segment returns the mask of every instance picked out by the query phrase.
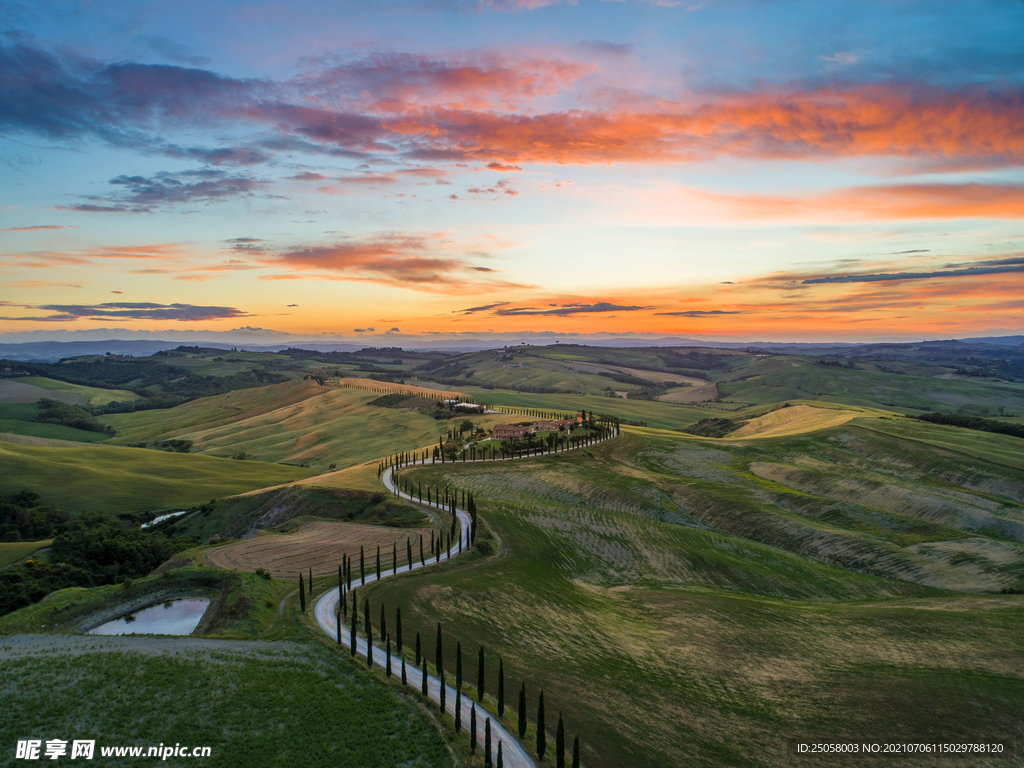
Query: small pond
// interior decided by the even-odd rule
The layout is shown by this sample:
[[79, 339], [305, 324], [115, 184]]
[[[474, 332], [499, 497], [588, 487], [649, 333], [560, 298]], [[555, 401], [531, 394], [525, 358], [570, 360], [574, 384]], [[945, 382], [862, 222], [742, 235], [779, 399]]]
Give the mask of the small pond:
[[89, 634], [100, 635], [150, 634], [188, 636], [194, 631], [210, 602], [209, 598], [185, 598], [160, 602], [106, 623], [89, 631]]

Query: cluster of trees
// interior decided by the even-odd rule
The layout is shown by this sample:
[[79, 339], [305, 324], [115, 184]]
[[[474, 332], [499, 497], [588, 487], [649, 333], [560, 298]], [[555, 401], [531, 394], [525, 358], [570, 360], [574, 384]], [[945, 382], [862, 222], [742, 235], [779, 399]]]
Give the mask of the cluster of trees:
[[90, 411], [81, 406], [47, 398], [42, 398], [37, 402], [41, 412], [36, 416], [35, 421], [41, 423], [54, 423], [88, 431], [103, 433], [113, 436], [117, 433], [112, 427], [99, 423]]
[[67, 529], [75, 515], [60, 507], [39, 504], [40, 496], [36, 493], [23, 490], [18, 493], [6, 496], [0, 495], [0, 540], [7, 542], [34, 541], [53, 537], [58, 533]]
[[34, 506], [38, 501], [37, 494], [22, 493], [0, 499], [0, 524], [5, 540], [34, 540], [55, 537], [49, 549], [39, 556], [0, 570], [0, 614], [5, 614], [36, 602], [55, 590], [73, 587], [89, 587], [122, 582], [144, 576], [175, 554], [199, 543], [195, 538], [169, 538], [162, 534], [143, 531], [136, 520], [97, 513], [73, 515], [58, 507]]
[[680, 431], [704, 437], [719, 438], [724, 437], [739, 428], [740, 424], [736, 421], [724, 418], [706, 418], [680, 429]]
[[927, 413], [912, 417], [916, 419], [936, 424], [955, 426], [975, 430], [1008, 435], [1019, 437], [1024, 437], [1024, 425], [977, 417], [954, 414]]

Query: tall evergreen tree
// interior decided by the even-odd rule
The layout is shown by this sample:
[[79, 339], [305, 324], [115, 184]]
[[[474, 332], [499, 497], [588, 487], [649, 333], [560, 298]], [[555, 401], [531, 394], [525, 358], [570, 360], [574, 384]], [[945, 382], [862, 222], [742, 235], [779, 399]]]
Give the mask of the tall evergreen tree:
[[301, 612], [305, 612], [306, 606], [305, 592], [304, 585], [303, 576], [300, 572], [299, 581], [299, 586], [300, 608]]
[[341, 646], [342, 638], [342, 622], [341, 607], [342, 603], [339, 602], [337, 609], [336, 621], [337, 637], [337, 644]]
[[526, 707], [525, 682], [523, 682], [519, 696], [518, 717], [518, 732], [520, 739], [524, 738], [527, 730]]
[[482, 703], [484, 692], [485, 668], [485, 661], [484, 648], [481, 644], [479, 651], [478, 664], [478, 680], [477, 684], [478, 690], [478, 700]]
[[386, 676], [390, 677], [392, 672], [391, 665], [391, 639], [389, 634], [386, 640]]
[[380, 629], [381, 637], [383, 637], [387, 634], [386, 631], [386, 623], [385, 606], [382, 601], [381, 607], [380, 624]]
[[442, 637], [441, 625], [439, 621], [437, 627], [437, 631], [435, 651], [435, 665], [437, 674], [440, 674], [443, 664]]
[[376, 571], [375, 569], [376, 579], [379, 581], [381, 577], [381, 569], [380, 548], [377, 544], [376, 553]]
[[370, 606], [367, 598], [364, 603], [364, 620], [365, 630], [367, 637], [367, 665], [372, 668], [373, 660], [373, 630], [370, 618]]
[[406, 667], [406, 663], [404, 657], [401, 660], [401, 681], [404, 686], [408, 684], [407, 677]]
[[423, 660], [421, 674], [421, 692], [424, 697], [428, 697], [428, 686], [427, 663], [425, 657]]
[[485, 724], [484, 765], [485, 763], [485, 768], [493, 768], [491, 749], [491, 719], [487, 717]]
[[572, 768], [580, 768], [580, 755], [579, 738], [577, 734], [574, 739], [573, 745], [572, 760]]
[[402, 625], [400, 605], [396, 610], [396, 641], [397, 653], [402, 656], [403, 653]]
[[421, 534], [419, 544], [419, 551], [421, 566], [425, 566], [424, 551], [423, 538]]
[[503, 752], [502, 747], [503, 744], [501, 740], [499, 740], [497, 754], [496, 768], [504, 768], [503, 756]]
[[541, 691], [539, 697], [537, 720], [537, 739], [536, 746], [538, 758], [543, 760], [546, 749], [546, 740], [544, 716], [544, 698], [543, 691]]
[[338, 567], [338, 581], [339, 597], [341, 601], [344, 595], [343, 590], [343, 570], [341, 564]]
[[564, 724], [562, 714], [560, 711], [556, 734], [556, 768], [565, 768], [565, 743]]
[[457, 690], [461, 690], [463, 679], [461, 641], [457, 642], [456, 659], [456, 686]]
[[416, 665], [418, 668], [420, 664], [421, 654], [421, 637], [419, 632], [416, 633], [415, 648], [415, 659]]
[[365, 586], [365, 572], [364, 549], [362, 544], [360, 547], [360, 572], [361, 584]]
[[504, 704], [504, 685], [503, 660], [499, 657], [498, 689], [498, 700], [497, 704], [499, 717], [503, 716], [505, 707]]
[[412, 570], [413, 562], [413, 557], [411, 543], [411, 539], [407, 539], [407, 561], [409, 570]]
[[475, 703], [473, 703], [471, 708], [470, 721], [470, 741], [471, 753], [475, 755], [476, 743], [476, 737], [477, 731], [476, 718]]
[[397, 574], [397, 540], [393, 544], [393, 575]]
[[439, 677], [439, 704], [442, 715], [444, 714], [446, 707], [446, 687], [444, 671], [442, 667]]

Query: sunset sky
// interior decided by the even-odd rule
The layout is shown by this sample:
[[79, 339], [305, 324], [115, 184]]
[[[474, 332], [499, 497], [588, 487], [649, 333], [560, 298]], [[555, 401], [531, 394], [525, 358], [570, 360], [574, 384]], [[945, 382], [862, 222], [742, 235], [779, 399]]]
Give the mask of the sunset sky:
[[0, 194], [0, 341], [100, 328], [151, 333], [248, 328], [376, 341], [437, 333], [670, 334], [738, 341], [896, 340], [1024, 333], [1024, 4], [1005, 2], [624, 2], [533, 0], [386, 2], [12, 1], [0, 6]]

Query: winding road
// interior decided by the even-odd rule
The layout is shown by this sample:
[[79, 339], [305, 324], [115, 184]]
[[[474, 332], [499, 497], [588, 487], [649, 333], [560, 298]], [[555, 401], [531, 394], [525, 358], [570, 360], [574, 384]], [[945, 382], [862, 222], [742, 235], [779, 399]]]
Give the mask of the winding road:
[[[536, 768], [534, 761], [513, 736], [483, 708], [477, 706], [476, 715], [477, 742], [482, 748], [484, 744], [486, 720], [491, 719], [492, 761], [496, 766], [497, 744], [502, 743], [503, 763], [508, 768]], [[340, 594], [339, 588], [335, 587], [323, 595], [315, 604], [315, 617], [321, 628], [332, 638], [338, 637], [337, 611]], [[356, 636], [356, 654], [366, 659], [368, 651], [372, 654], [372, 663], [384, 669], [386, 665], [386, 651], [376, 646], [369, 649], [365, 638]], [[456, 508], [456, 514], [460, 523], [459, 537], [464, 551], [469, 551], [470, 516], [466, 511]], [[420, 505], [416, 498], [395, 488], [391, 478], [394, 467], [388, 467], [381, 475], [381, 481], [392, 493]], [[406, 675], [408, 685], [418, 691], [422, 690], [422, 670], [407, 664]], [[432, 701], [440, 703], [441, 683], [439, 679], [427, 674], [428, 696]], [[462, 727], [468, 731], [472, 703], [471, 696], [464, 694], [461, 701]], [[445, 685], [446, 712], [454, 719], [456, 715], [456, 691], [450, 686]], [[392, 655], [392, 673], [400, 678], [402, 658]], [[398, 574], [425, 566], [416, 562], [396, 568]], [[341, 638], [342, 645], [350, 647], [348, 628], [342, 627]], [[377, 580], [375, 573], [368, 573], [364, 581], [368, 584]], [[443, 551], [438, 559], [446, 561], [450, 557]], [[425, 561], [426, 567], [434, 564], [437, 560], [432, 558]], [[460, 553], [454, 543], [451, 558]], [[382, 572], [381, 579], [395, 574]], [[486, 463], [486, 460], [479, 460], [471, 463]], [[570, 450], [587, 447], [590, 443]]]

